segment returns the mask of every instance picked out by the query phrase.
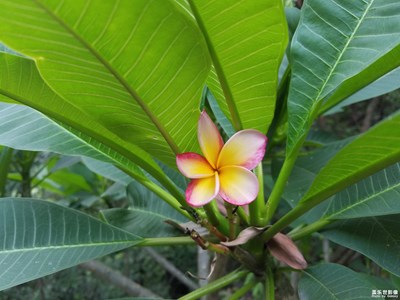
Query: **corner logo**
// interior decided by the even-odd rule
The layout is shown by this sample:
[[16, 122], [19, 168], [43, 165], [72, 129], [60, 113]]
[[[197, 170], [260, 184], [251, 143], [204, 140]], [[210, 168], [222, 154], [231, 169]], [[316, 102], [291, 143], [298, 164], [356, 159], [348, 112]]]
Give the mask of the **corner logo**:
[[397, 290], [372, 290], [371, 295], [372, 298], [381, 298], [394, 299], [398, 299], [399, 295], [399, 291]]

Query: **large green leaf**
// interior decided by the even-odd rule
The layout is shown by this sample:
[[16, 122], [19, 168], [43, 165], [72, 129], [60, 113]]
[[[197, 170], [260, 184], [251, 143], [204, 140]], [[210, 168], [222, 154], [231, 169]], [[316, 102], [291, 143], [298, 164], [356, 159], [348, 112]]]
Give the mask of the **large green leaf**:
[[[33, 106], [44, 113], [52, 116], [52, 120], [57, 120], [57, 124], [52, 123], [42, 115], [35, 113], [30, 110], [24, 110], [17, 106], [8, 108], [4, 106], [2, 117], [8, 122], [2, 124], [3, 129], [1, 142], [12, 147], [23, 149], [53, 151], [70, 155], [83, 155], [113, 163], [125, 170], [132, 176], [142, 181], [147, 179], [137, 165], [142, 167], [173, 193], [175, 197], [182, 197], [181, 194], [165, 175], [160, 168], [146, 152], [133, 144], [127, 142], [104, 127], [99, 122], [69, 103], [64, 101], [47, 86], [40, 76], [32, 60], [8, 54], [0, 53], [0, 97]], [[63, 102], [61, 111], [58, 106], [53, 111], [52, 104]], [[8, 109], [14, 110], [14, 115], [7, 114]], [[40, 126], [32, 129], [32, 125]]]
[[[376, 88], [378, 83], [383, 87], [381, 79], [386, 81], [388, 76], [396, 78], [397, 69], [400, 64], [398, 58], [400, 54], [400, 44], [395, 47], [359, 73], [345, 80], [327, 97], [327, 101], [321, 106], [319, 113], [322, 113], [333, 107], [348, 97], [354, 95], [356, 98], [355, 92], [360, 90], [369, 91], [372, 93], [377, 93], [380, 89]], [[390, 89], [397, 83], [392, 81], [385, 86], [385, 89]], [[371, 89], [368, 89], [368, 85], [372, 85]]]
[[28, 107], [22, 105], [3, 103], [0, 102], [0, 144], [20, 150], [43, 151], [49, 151], [67, 155], [73, 155], [86, 156], [103, 160], [110, 161], [110, 158], [90, 144], [70, 132], [65, 128], [38, 112]]
[[330, 219], [338, 219], [355, 218], [394, 214], [400, 214], [400, 203], [399, 199], [400, 193], [400, 163], [397, 163], [359, 182], [336, 194], [330, 203], [325, 216]]
[[119, 1], [83, 0], [63, 2], [56, 0], [5, 0], [0, 2], [0, 35], [3, 42], [13, 49], [34, 59], [42, 75], [52, 88], [64, 98], [48, 99], [35, 98], [29, 105], [40, 110], [42, 104], [47, 106], [46, 114], [53, 118], [61, 108], [66, 119], [72, 118], [73, 111], [67, 107], [65, 103], [70, 103], [94, 118], [98, 122], [129, 144], [137, 145], [163, 161], [171, 165], [175, 164], [175, 152], [196, 149], [196, 125], [199, 114], [198, 105], [201, 93], [210, 64], [207, 49], [198, 29], [193, 22], [174, 1], [123, 0]]
[[312, 185], [300, 203], [307, 205], [307, 202], [318, 202], [323, 200], [350, 185], [388, 166], [400, 161], [400, 112], [381, 122], [357, 138], [337, 153], [319, 173], [315, 179]]
[[[296, 207], [300, 200], [310, 187], [319, 172], [336, 153], [351, 141], [351, 138], [327, 144], [327, 145], [313, 151], [307, 155], [302, 156], [298, 158], [288, 179], [287, 184], [282, 197], [292, 208]], [[301, 220], [310, 223], [319, 219], [324, 213], [327, 207], [329, 200], [326, 204], [320, 205], [301, 217]]]
[[0, 214], [1, 218], [0, 227], [0, 291], [19, 284], [75, 265], [140, 243], [141, 238], [114, 227], [82, 213], [50, 202], [35, 199], [19, 198], [1, 198], [0, 203]]
[[334, 242], [359, 252], [370, 258], [383, 268], [400, 277], [400, 215], [393, 215], [344, 220], [334, 223], [331, 228], [323, 232], [324, 235]]
[[299, 282], [298, 291], [299, 289], [299, 296], [301, 300], [339, 300], [362, 299], [371, 299], [372, 290], [377, 288], [381, 289], [384, 287], [377, 287], [371, 282], [359, 274], [348, 268], [337, 264], [321, 264], [302, 271], [303, 275]]
[[104, 218], [108, 222], [129, 232], [140, 235], [144, 237], [154, 237], [175, 236], [180, 233], [174, 228], [172, 226], [165, 223], [166, 220], [171, 220], [177, 223], [187, 222], [188, 220], [174, 210], [158, 197], [154, 194], [135, 182], [133, 182], [128, 185], [127, 192], [128, 197], [132, 203], [129, 209], [118, 208], [100, 211]]
[[332, 108], [325, 114], [333, 114], [342, 111], [342, 108], [346, 107], [346, 106], [366, 100], [371, 99], [390, 92], [399, 88], [400, 88], [400, 68], [397, 68], [392, 71], [379, 78], [379, 79], [362, 89]]
[[[357, 81], [357, 75], [400, 44], [400, 32], [396, 29], [400, 21], [400, 2], [396, 0], [359, 0], [355, 1], [339, 0], [308, 0], [303, 7], [301, 19], [292, 42], [291, 52], [292, 76], [288, 101], [289, 124], [288, 139], [288, 152], [292, 152], [304, 138], [321, 105], [328, 95], [346, 80], [353, 77], [353, 81]], [[361, 74], [368, 77], [370, 83], [384, 74], [376, 74], [369, 70], [368, 74]], [[390, 66], [394, 68], [399, 65], [400, 61], [396, 59]], [[347, 88], [350, 93], [352, 85], [348, 83]], [[354, 87], [352, 93], [361, 87]], [[358, 80], [363, 82], [362, 77]]]
[[[28, 107], [20, 105], [4, 103], [0, 103], [0, 144], [9, 146], [15, 149], [37, 151], [50, 151], [66, 155], [85, 156], [104, 161], [118, 163], [127, 168], [138, 177], [146, 178], [143, 172], [135, 165], [131, 163], [127, 164], [125, 159], [115, 151], [107, 150], [103, 149], [104, 145], [93, 140], [83, 134], [76, 135], [69, 130], [67, 126], [63, 126], [53, 121], [42, 114]], [[27, 93], [34, 92], [30, 89], [27, 89]], [[94, 127], [94, 129], [101, 129], [101, 127]], [[46, 88], [43, 84], [42, 88]], [[139, 149], [139, 153], [143, 152]]]
[[227, 0], [217, 1], [189, 0], [192, 10], [206, 39], [213, 61], [214, 68], [207, 83], [219, 103], [222, 110], [230, 119], [236, 130], [243, 128], [254, 128], [266, 132], [273, 117], [274, 112], [279, 65], [285, 50], [288, 37], [285, 16], [281, 1], [277, 0], [269, 1], [260, 0], [244, 1]]

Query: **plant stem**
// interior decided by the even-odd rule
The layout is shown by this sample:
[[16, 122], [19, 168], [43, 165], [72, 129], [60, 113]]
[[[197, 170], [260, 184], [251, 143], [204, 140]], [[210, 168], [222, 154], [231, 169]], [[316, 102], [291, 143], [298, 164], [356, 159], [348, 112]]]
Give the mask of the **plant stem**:
[[266, 300], [274, 300], [275, 298], [275, 287], [273, 273], [270, 267], [268, 265], [267, 268], [267, 274], [265, 284], [265, 292]]
[[257, 198], [253, 202], [249, 204], [250, 225], [255, 226], [263, 226], [261, 218], [261, 214], [264, 210], [265, 208], [264, 195], [264, 184], [263, 175], [262, 162], [260, 162], [257, 166], [255, 170], [255, 173], [257, 177], [259, 185], [259, 192]]
[[135, 247], [153, 247], [164, 246], [175, 245], [173, 246], [182, 245], [196, 245], [196, 243], [188, 236], [184, 236], [180, 237], [172, 237], [152, 238], [147, 238], [143, 239], [140, 243], [135, 245]]
[[227, 235], [229, 231], [229, 226], [227, 221], [225, 217], [220, 213], [215, 199], [203, 207], [209, 222], [223, 233]]
[[212, 282], [207, 285], [196, 290], [178, 299], [181, 300], [193, 300], [198, 299], [203, 296], [214, 292], [219, 290], [224, 287], [247, 275], [249, 272], [245, 270], [236, 270]]
[[233, 214], [233, 210], [234, 208], [232, 204], [225, 202], [225, 206], [227, 211], [227, 215], [229, 223], [229, 240], [231, 240], [231, 241], [235, 239], [237, 234], [237, 226], [238, 224], [236, 216]]
[[257, 284], [257, 281], [253, 278], [252, 280], [244, 285], [234, 293], [231, 295], [229, 299], [232, 300], [238, 300], [242, 299], [242, 295], [243, 296]]
[[308, 211], [308, 210], [307, 206], [300, 204], [293, 209], [288, 213], [281, 218], [262, 234], [262, 237], [265, 242], [272, 238], [275, 234], [279, 232], [288, 225], [306, 212]]
[[140, 180], [140, 183], [151, 191], [155, 193], [157, 195], [176, 210], [180, 213], [186, 217], [191, 220], [194, 220], [192, 216], [186, 211], [182, 209], [182, 205], [181, 204], [177, 199], [153, 182], [149, 180]]
[[249, 221], [249, 217], [242, 207], [238, 207], [238, 208], [236, 212], [241, 220], [243, 221], [244, 225], [248, 226], [250, 224]]
[[321, 219], [301, 229], [300, 229], [292, 234], [289, 233], [290, 238], [293, 240], [297, 240], [309, 235], [317, 231], [333, 222], [335, 220], [331, 220], [327, 218], [323, 219]]
[[7, 178], [11, 163], [12, 162], [13, 150], [12, 148], [4, 147], [3, 148], [0, 152], [0, 197], [4, 197], [6, 193], [6, 188]]
[[278, 206], [289, 176], [296, 161], [300, 147], [297, 147], [292, 153], [291, 155], [287, 156], [281, 169], [278, 177], [274, 186], [271, 194], [268, 200], [266, 208], [266, 222], [269, 222], [272, 218]]

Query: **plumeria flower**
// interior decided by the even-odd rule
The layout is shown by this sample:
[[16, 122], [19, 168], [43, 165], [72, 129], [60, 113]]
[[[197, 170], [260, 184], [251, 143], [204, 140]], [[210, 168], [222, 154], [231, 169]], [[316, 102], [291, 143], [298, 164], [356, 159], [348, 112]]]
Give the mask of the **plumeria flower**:
[[208, 203], [218, 196], [230, 203], [234, 205], [245, 205], [253, 201], [257, 196], [259, 189], [258, 181], [254, 173], [251, 172], [264, 157], [267, 141], [267, 137], [257, 130], [243, 130], [236, 133], [224, 144], [223, 140], [216, 126], [204, 110], [200, 116], [198, 126], [198, 138], [201, 150], [204, 156], [191, 152], [178, 154], [176, 158], [178, 168], [183, 175], [191, 179], [186, 191], [186, 200], [191, 206], [198, 207], [202, 206]]

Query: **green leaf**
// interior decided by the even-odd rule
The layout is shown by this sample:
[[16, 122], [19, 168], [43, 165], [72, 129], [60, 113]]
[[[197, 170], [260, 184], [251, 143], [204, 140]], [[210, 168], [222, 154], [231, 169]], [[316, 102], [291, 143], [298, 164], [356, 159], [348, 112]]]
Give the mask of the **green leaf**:
[[120, 208], [104, 210], [100, 212], [104, 218], [108, 222], [133, 234], [139, 234], [144, 237], [155, 237], [176, 236], [177, 232], [173, 227], [165, 223], [166, 220], [171, 220], [177, 223], [187, 222], [188, 220], [174, 210], [158, 197], [154, 194], [135, 182], [133, 182], [128, 185], [127, 194], [132, 204], [129, 209], [120, 209]]
[[400, 215], [393, 215], [374, 217], [370, 217], [355, 219], [350, 219], [336, 222], [332, 224], [331, 228], [323, 232], [326, 237], [336, 243], [359, 252], [370, 258], [383, 268], [396, 275], [400, 276]]
[[[334, 90], [345, 81], [354, 76], [353, 81], [358, 81], [364, 82], [366, 75], [368, 79], [366, 85], [384, 74], [374, 74], [369, 67], [400, 44], [400, 33], [396, 28], [400, 21], [400, 2], [396, 0], [373, 0], [357, 1], [335, 0], [318, 1], [309, 0], [302, 8], [302, 16], [292, 42], [291, 52], [292, 74], [288, 102], [289, 123], [287, 148], [289, 153], [296, 149], [305, 136], [318, 112], [321, 105]], [[347, 87], [353, 93], [358, 90], [348, 82]], [[368, 69], [368, 74], [356, 75]], [[395, 64], [399, 66], [400, 62], [397, 58]], [[340, 98], [336, 101], [344, 100]]]
[[207, 99], [211, 109], [218, 123], [222, 128], [227, 136], [230, 137], [234, 135], [235, 131], [231, 123], [227, 118], [220, 108], [217, 101], [213, 95], [208, 89], [207, 92]]
[[0, 228], [0, 291], [25, 282], [38, 278], [78, 264], [140, 243], [141, 238], [109, 225], [83, 213], [42, 200], [23, 198], [1, 198], [0, 203], [0, 213], [1, 217]]
[[352, 95], [348, 98], [341, 102], [325, 113], [325, 115], [332, 114], [342, 111], [342, 108], [366, 100], [371, 99], [390, 92], [400, 88], [400, 68], [397, 68], [392, 71], [386, 74], [375, 81], [369, 85]]
[[[399, 45], [381, 57], [365, 69], [359, 73], [349, 78], [341, 83], [337, 89], [332, 92], [329, 96], [327, 101], [323, 104], [320, 110], [319, 114], [323, 113], [332, 107], [336, 105], [341, 101], [352, 95], [357, 91], [364, 88], [367, 89], [368, 85], [377, 83], [381, 84], [380, 78], [385, 78], [387, 73], [394, 71], [394, 73], [396, 69], [400, 64], [399, 60], [397, 59], [400, 55], [400, 45]], [[391, 82], [390, 85], [396, 84], [395, 82]]]
[[[94, 119], [128, 144], [135, 144], [170, 165], [175, 165], [175, 153], [196, 149], [196, 127], [199, 114], [198, 105], [210, 64], [208, 53], [199, 31], [190, 17], [183, 13], [182, 8], [172, 1], [125, 0], [117, 1], [70, 1], [63, 3], [57, 0], [5, 0], [0, 2], [0, 34], [3, 42], [9, 47], [34, 59], [44, 80], [61, 96], [50, 101], [38, 98], [28, 104], [53, 118], [61, 106], [66, 119], [73, 119], [73, 111], [64, 104], [70, 103]], [[48, 109], [44, 112], [40, 105], [45, 105]]]
[[[32, 106], [46, 114], [51, 115], [52, 119], [57, 121], [57, 124], [49, 125], [49, 121], [40, 114], [36, 114], [31, 111], [22, 111], [17, 107], [12, 108], [16, 115], [7, 115], [7, 108], [1, 118], [8, 118], [9, 122], [2, 124], [4, 129], [3, 138], [4, 144], [13, 147], [24, 149], [48, 150], [70, 155], [84, 155], [105, 161], [114, 163], [140, 181], [149, 180], [137, 166], [138, 165], [147, 171], [169, 190], [172, 194], [183, 202], [181, 194], [147, 153], [140, 148], [127, 142], [101, 125], [98, 121], [92, 118], [64, 100], [49, 88], [40, 76], [33, 61], [17, 56], [0, 53], [0, 96]], [[30, 123], [24, 124], [22, 116], [29, 116], [29, 120], [38, 126], [33, 131]], [[56, 103], [62, 103], [63, 112], [58, 106], [51, 108]], [[26, 130], [22, 134], [18, 134], [21, 130]], [[33, 135], [40, 131], [38, 137]], [[58, 140], [58, 134], [62, 139]], [[45, 127], [44, 131], [39, 129]], [[16, 120], [16, 116], [21, 117]]]
[[358, 218], [363, 217], [396, 214], [400, 214], [400, 203], [399, 199], [400, 191], [400, 163], [397, 163], [351, 186], [335, 195], [328, 208], [325, 217], [332, 219]]
[[190, 0], [192, 11], [205, 37], [215, 68], [211, 73], [207, 83], [217, 100], [223, 112], [230, 120], [237, 131], [243, 128], [253, 128], [266, 132], [272, 120], [274, 112], [279, 65], [286, 47], [288, 36], [285, 16], [281, 1], [265, 1], [261, 0], [243, 1], [228, 0], [211, 2], [207, 1]]
[[307, 202], [318, 203], [323, 200], [350, 185], [388, 166], [400, 161], [400, 113], [396, 113], [378, 124], [357, 138], [337, 153], [319, 173], [315, 179], [312, 185], [300, 203], [308, 205]]
[[82, 157], [82, 161], [91, 171], [111, 180], [122, 184], [126, 186], [127, 185], [132, 182], [132, 178], [131, 178], [126, 174], [124, 172], [117, 168], [113, 165], [109, 163], [90, 158], [86, 157]]
[[299, 282], [298, 290], [300, 299], [315, 300], [339, 300], [362, 299], [370, 299], [372, 294], [372, 289], [376, 288], [372, 283], [366, 280], [361, 276], [359, 274], [348, 268], [337, 264], [321, 264], [302, 271], [303, 275]]

